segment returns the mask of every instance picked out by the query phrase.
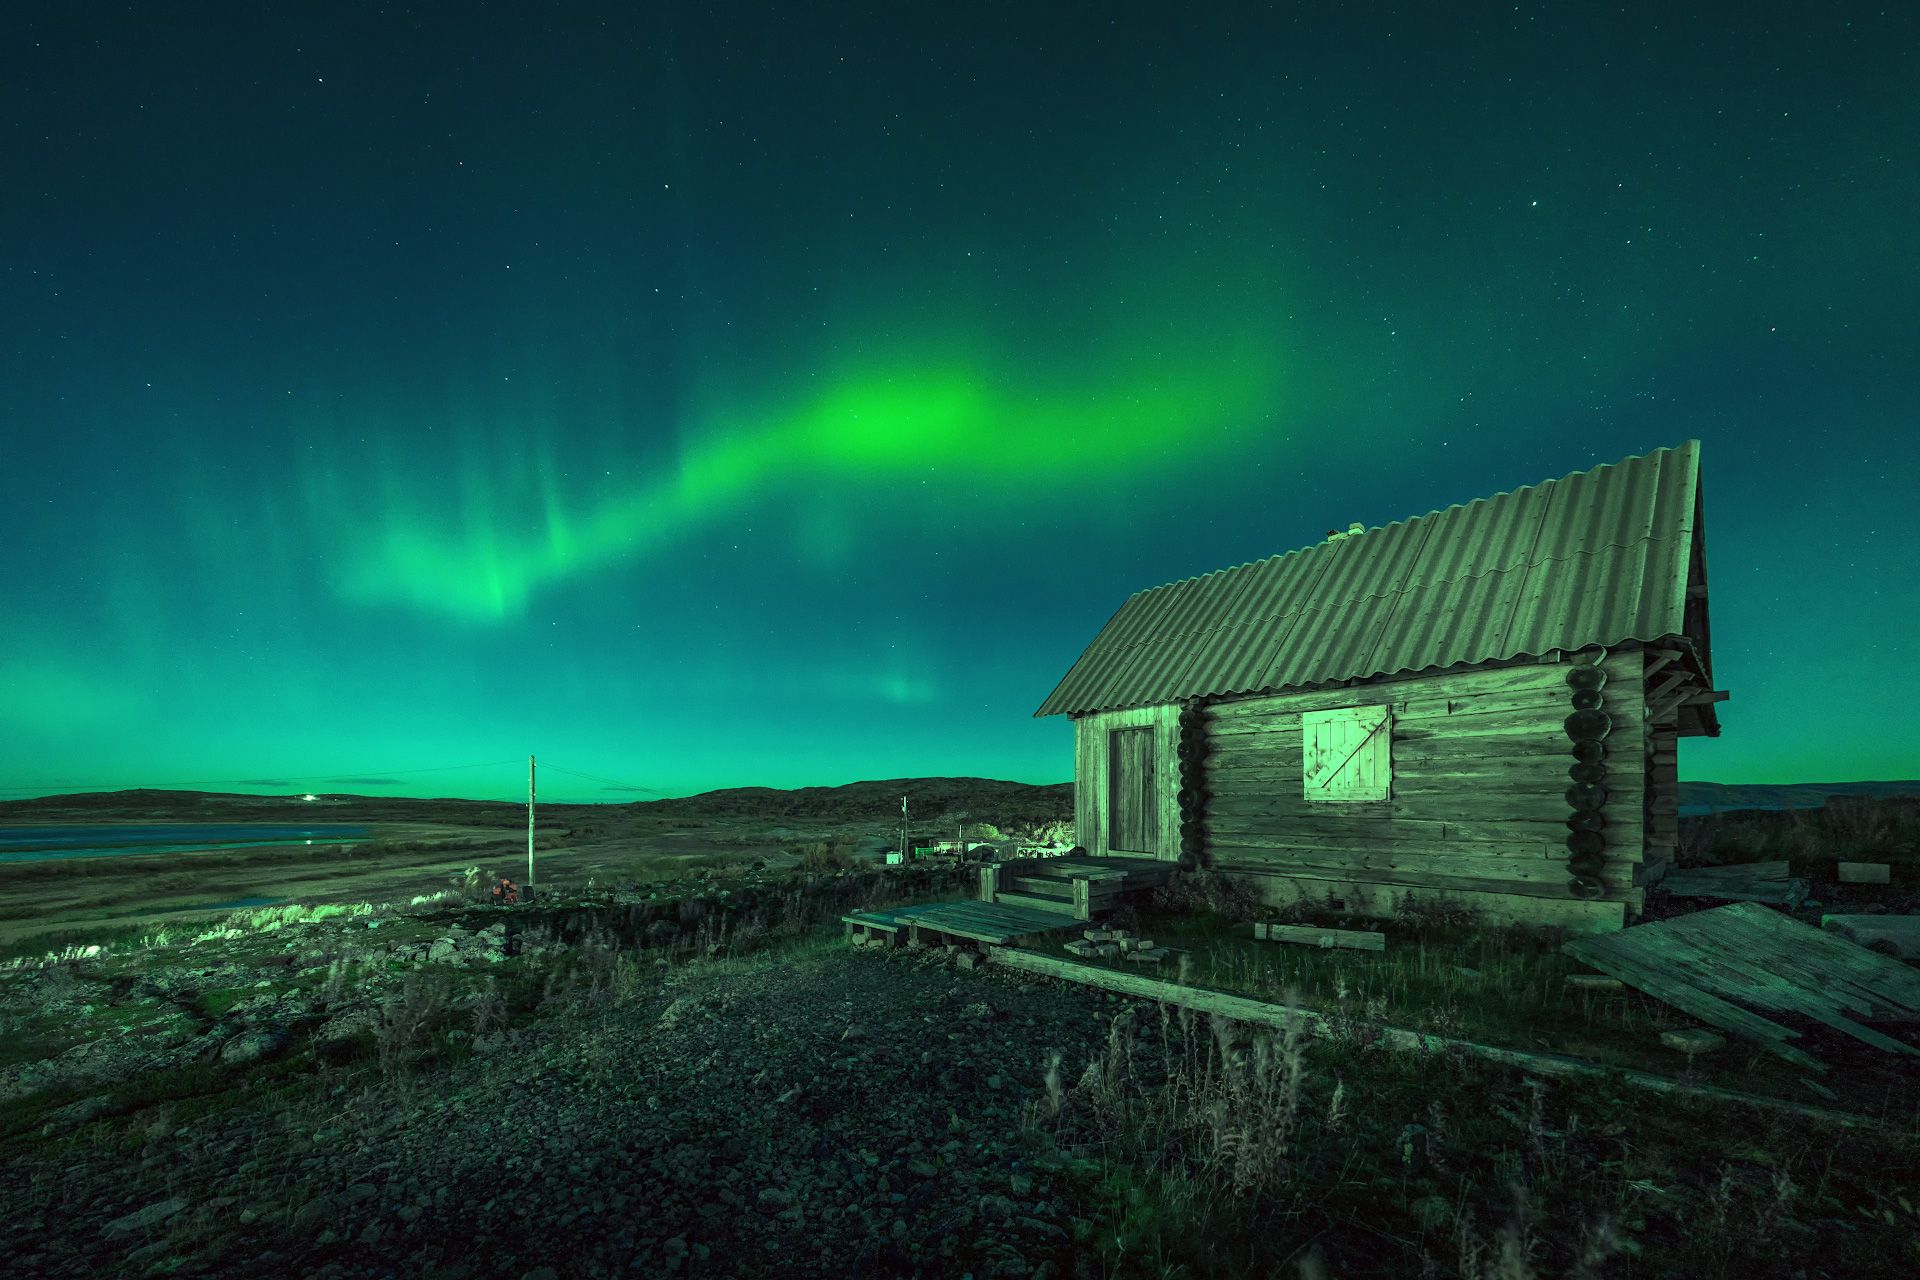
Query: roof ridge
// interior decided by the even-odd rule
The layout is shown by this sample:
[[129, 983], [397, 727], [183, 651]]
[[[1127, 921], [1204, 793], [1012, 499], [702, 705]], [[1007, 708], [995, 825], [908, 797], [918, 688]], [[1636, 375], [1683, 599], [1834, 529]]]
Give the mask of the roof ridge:
[[[1662, 446], [1637, 455], [1524, 485], [1397, 520], [1378, 526], [1368, 526], [1362, 533], [1370, 533], [1409, 524], [1451, 511], [1470, 508], [1476, 505], [1510, 497], [1569, 480], [1652, 458], [1656, 454], [1677, 452], [1698, 443], [1698, 439], [1690, 439], [1677, 446]], [[1127, 600], [1157, 591], [1299, 554], [1332, 544], [1324, 540], [1256, 559], [1136, 590]]]

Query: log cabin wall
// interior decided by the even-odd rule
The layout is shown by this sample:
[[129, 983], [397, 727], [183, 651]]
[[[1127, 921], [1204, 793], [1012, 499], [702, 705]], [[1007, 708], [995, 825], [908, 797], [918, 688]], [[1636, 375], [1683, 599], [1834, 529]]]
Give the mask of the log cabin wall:
[[[1271, 904], [1330, 899], [1358, 915], [1394, 915], [1410, 895], [1424, 902], [1443, 898], [1480, 911], [1489, 922], [1560, 925], [1585, 933], [1619, 929], [1643, 904], [1636, 877], [1645, 849], [1643, 798], [1647, 761], [1642, 655], [1635, 648], [1607, 656], [1603, 708], [1611, 719], [1606, 766], [1604, 895], [1589, 901], [1569, 893], [1566, 794], [1573, 755], [1562, 723], [1572, 710], [1564, 660], [1391, 678], [1348, 687], [1220, 702], [1207, 707], [1206, 859], [1223, 871], [1248, 877]], [[1390, 708], [1391, 789], [1386, 800], [1335, 802], [1306, 799], [1303, 785], [1302, 712], [1382, 703]]]
[[1111, 731], [1118, 729], [1149, 727], [1153, 730], [1153, 752], [1156, 847], [1145, 854], [1168, 860], [1177, 860], [1179, 843], [1178, 772], [1176, 755], [1178, 707], [1167, 705], [1084, 714], [1075, 718], [1075, 810], [1076, 842], [1092, 855], [1142, 856], [1142, 851], [1112, 849]]

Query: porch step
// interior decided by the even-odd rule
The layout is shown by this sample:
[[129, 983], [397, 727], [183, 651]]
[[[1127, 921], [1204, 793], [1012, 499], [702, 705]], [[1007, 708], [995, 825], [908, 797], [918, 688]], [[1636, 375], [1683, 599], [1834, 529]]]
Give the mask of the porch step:
[[994, 901], [998, 903], [1057, 913], [1072, 917], [1074, 913], [1074, 907], [1070, 897], [1063, 899], [1027, 893], [1002, 891], [996, 894]]
[[1013, 880], [1013, 888], [1019, 892], [1071, 902], [1074, 895], [1073, 883], [1070, 879], [1040, 875], [1017, 876]]

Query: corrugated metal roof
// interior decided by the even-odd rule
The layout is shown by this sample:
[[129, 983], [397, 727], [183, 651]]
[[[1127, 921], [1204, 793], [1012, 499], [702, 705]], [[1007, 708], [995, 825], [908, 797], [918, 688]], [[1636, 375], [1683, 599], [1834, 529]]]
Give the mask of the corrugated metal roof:
[[1139, 592], [1123, 603], [1035, 715], [1086, 712], [1359, 678], [1680, 634], [1699, 476], [1699, 440], [1254, 562]]

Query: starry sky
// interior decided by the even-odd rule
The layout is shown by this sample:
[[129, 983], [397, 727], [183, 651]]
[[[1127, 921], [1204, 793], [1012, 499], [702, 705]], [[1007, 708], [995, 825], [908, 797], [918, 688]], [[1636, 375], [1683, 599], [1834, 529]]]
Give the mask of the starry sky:
[[531, 751], [565, 769], [542, 792], [574, 801], [941, 774], [1056, 782], [1072, 775], [1070, 724], [1030, 714], [1132, 591], [1700, 437], [1722, 738], [1682, 744], [1682, 778], [1758, 784], [1918, 775], [1914, 484], [1920, 477], [1920, 105], [1912, 86], [1920, 13], [1913, 5], [1457, 6], [1066, 4], [660, 4], [46, 6], [9, 19], [0, 86], [0, 794], [143, 785], [512, 797]]

